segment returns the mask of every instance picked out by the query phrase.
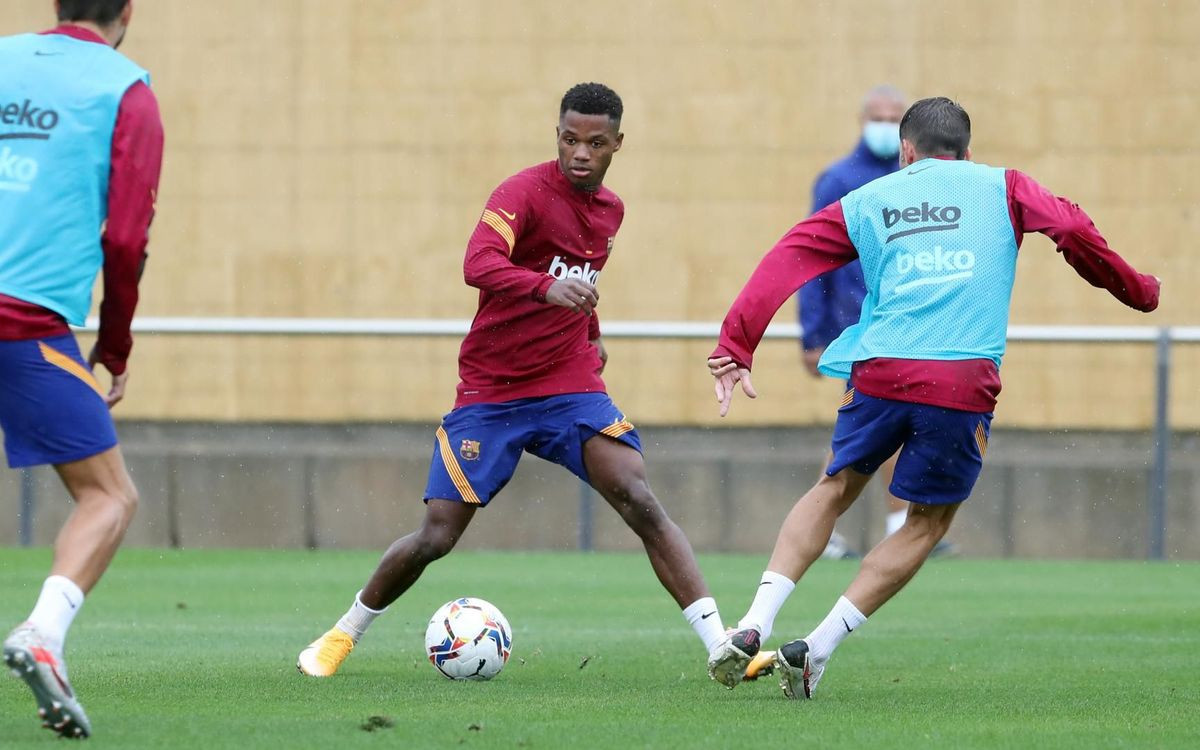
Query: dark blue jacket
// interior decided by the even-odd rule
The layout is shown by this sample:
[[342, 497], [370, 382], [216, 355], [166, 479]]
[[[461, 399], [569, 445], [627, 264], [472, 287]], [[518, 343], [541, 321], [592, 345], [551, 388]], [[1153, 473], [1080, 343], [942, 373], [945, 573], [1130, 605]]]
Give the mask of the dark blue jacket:
[[[808, 350], [827, 347], [846, 327], [858, 322], [866, 289], [860, 262], [856, 260], [847, 265], [819, 276], [802, 287], [798, 294], [799, 306], [799, 320], [802, 330], [803, 349]], [[816, 180], [813, 189], [813, 213], [840, 199], [850, 192], [875, 179], [899, 170], [898, 156], [883, 160], [875, 156], [861, 139], [854, 150], [844, 158], [830, 165]]]

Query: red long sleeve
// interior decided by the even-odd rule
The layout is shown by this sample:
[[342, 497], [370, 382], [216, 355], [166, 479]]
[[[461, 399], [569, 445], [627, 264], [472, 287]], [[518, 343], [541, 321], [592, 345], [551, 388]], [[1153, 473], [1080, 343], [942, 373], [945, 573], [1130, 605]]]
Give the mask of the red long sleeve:
[[723, 322], [718, 346], [711, 356], [730, 356], [742, 367], [750, 368], [755, 350], [775, 313], [806, 282], [824, 273], [853, 261], [858, 255], [849, 238], [840, 202], [835, 202], [790, 229], [764, 257], [734, 302]]
[[464, 260], [464, 275], [468, 284], [479, 289], [479, 307], [459, 352], [460, 381], [455, 407], [567, 393], [604, 392], [596, 346], [589, 343], [599, 336], [599, 320], [544, 301], [546, 292], [556, 280], [571, 278], [597, 285], [625, 213], [620, 198], [605, 188], [590, 193], [575, 188], [562, 174], [555, 160], [526, 169], [504, 181], [492, 194], [470, 238]]
[[[712, 356], [731, 356], [740, 366], [750, 367], [753, 352], [775, 311], [794, 290], [812, 278], [857, 257], [846, 233], [845, 219], [838, 202], [794, 227], [762, 261], [723, 322], [719, 346]], [[1021, 171], [1006, 170], [1006, 183], [1010, 217], [1018, 245], [1026, 232], [1040, 232], [1053, 239], [1066, 260], [1081, 277], [1137, 310], [1149, 311], [1158, 307], [1159, 283], [1153, 276], [1138, 273], [1109, 247], [1088, 216], [1075, 203], [1056, 197]], [[994, 362], [982, 359], [934, 361], [878, 358], [856, 363], [851, 377], [854, 387], [872, 396], [980, 412], [992, 411], [1001, 385]]]
[[532, 297], [538, 301], [544, 301], [544, 294], [554, 279], [546, 274], [512, 263], [511, 256], [514, 248], [527, 229], [531, 215], [529, 208], [529, 191], [523, 186], [523, 178], [513, 177], [501, 184], [491, 195], [481, 217], [468, 241], [464, 262], [464, 277], [467, 284], [482, 291], [505, 297]]
[[122, 99], [113, 133], [108, 198], [108, 216], [102, 238], [104, 255], [103, 276], [103, 299], [100, 306], [100, 328], [96, 346], [99, 362], [115, 375], [123, 373], [133, 344], [130, 327], [138, 299], [138, 285], [145, 259], [149, 228], [153, 219], [163, 153], [163, 128], [156, 99], [148, 86], [139, 81], [129, 88]]
[[1078, 205], [1064, 198], [1056, 197], [1040, 184], [1020, 171], [1008, 169], [1006, 175], [1010, 215], [1019, 244], [1024, 233], [1037, 232], [1044, 234], [1055, 242], [1059, 251], [1080, 277], [1096, 287], [1104, 289], [1126, 305], [1144, 312], [1152, 311], [1158, 306], [1159, 282], [1153, 276], [1139, 273], [1110, 248], [1089, 217]]

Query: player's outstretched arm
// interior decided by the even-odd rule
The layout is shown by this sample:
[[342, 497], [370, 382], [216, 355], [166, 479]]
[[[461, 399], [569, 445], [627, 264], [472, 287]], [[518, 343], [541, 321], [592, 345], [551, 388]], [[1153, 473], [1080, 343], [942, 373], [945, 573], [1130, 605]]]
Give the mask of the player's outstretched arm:
[[1110, 248], [1088, 215], [1076, 204], [1065, 198], [1056, 196], [1027, 175], [1011, 168], [1006, 173], [1011, 215], [1018, 238], [1026, 232], [1039, 232], [1054, 240], [1058, 250], [1079, 276], [1098, 288], [1103, 288], [1126, 305], [1143, 312], [1153, 311], [1158, 306], [1161, 282], [1156, 276], [1140, 273]]
[[[842, 266], [856, 258], [857, 253], [848, 235], [840, 202], [830, 205], [792, 228], [764, 257], [732, 305], [722, 324], [718, 345], [710, 356], [709, 365], [711, 374], [718, 379], [718, 400], [722, 402], [722, 415], [726, 414], [734, 385], [744, 379], [743, 390], [747, 390], [749, 372], [755, 350], [771, 320], [781, 306], [804, 284], [826, 272]], [[727, 374], [732, 380], [720, 382]], [[733, 369], [725, 370], [735, 362]]]

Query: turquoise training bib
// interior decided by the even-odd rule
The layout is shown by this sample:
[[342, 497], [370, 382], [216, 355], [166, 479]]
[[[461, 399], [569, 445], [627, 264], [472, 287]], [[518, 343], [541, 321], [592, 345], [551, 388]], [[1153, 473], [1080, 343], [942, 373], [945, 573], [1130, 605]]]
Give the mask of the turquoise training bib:
[[818, 365], [822, 374], [847, 379], [854, 363], [877, 357], [942, 360], [990, 358], [999, 366], [1005, 349], [1010, 302], [1018, 248], [1009, 214], [1004, 170], [968, 162], [927, 159], [873, 181], [844, 197], [841, 202], [849, 236], [860, 257], [867, 289], [859, 322], [845, 330], [825, 351]]
[[77, 40], [61, 34], [26, 34], [0, 38], [0, 190], [0, 292], [48, 308], [75, 325], [83, 325], [91, 305], [92, 288], [103, 261], [100, 232], [107, 217], [112, 135], [121, 101], [128, 88], [139, 80], [149, 83], [148, 73], [107, 45]]

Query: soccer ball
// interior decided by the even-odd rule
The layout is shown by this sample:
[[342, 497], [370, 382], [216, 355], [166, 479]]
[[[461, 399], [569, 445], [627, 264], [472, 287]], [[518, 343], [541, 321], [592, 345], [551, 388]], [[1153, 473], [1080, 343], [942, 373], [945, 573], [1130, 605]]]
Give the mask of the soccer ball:
[[437, 610], [431, 618], [425, 636], [425, 649], [431, 664], [445, 677], [455, 680], [489, 680], [499, 673], [511, 655], [512, 631], [504, 615], [493, 605], [483, 599], [464, 597], [448, 602]]

